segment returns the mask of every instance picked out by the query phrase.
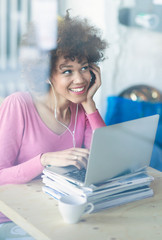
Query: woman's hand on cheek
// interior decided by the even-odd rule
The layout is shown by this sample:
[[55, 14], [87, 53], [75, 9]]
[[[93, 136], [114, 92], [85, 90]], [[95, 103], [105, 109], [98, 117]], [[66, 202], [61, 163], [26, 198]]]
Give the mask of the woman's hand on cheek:
[[88, 67], [90, 68], [90, 72], [91, 70], [95, 76], [95, 79], [93, 83], [89, 89], [87, 95], [87, 99], [89, 98], [93, 98], [94, 95], [98, 89], [101, 85], [101, 74], [100, 69], [96, 64], [92, 64]]
[[87, 94], [87, 98], [83, 103], [82, 101], [82, 106], [83, 106], [87, 114], [88, 113], [92, 113], [97, 110], [96, 109], [95, 103], [93, 99], [93, 97], [96, 92], [101, 85], [101, 74], [100, 69], [97, 65], [93, 64], [92, 64], [88, 67], [90, 67], [90, 71], [92, 71], [93, 72], [95, 76], [95, 80], [94, 82], [88, 90]]

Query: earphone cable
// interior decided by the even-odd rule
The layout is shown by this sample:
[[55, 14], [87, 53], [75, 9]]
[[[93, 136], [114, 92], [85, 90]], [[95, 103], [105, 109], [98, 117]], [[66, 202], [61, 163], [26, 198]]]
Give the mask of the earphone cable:
[[51, 82], [49, 80], [49, 82], [51, 86], [55, 101], [54, 115], [57, 122], [67, 129], [71, 135], [73, 140], [73, 145], [74, 149], [76, 147], [75, 134], [77, 121], [78, 109], [78, 105], [77, 103], [75, 118], [74, 128], [73, 132], [63, 123], [57, 119], [57, 109], [56, 111], [57, 105], [57, 101], [53, 86]]

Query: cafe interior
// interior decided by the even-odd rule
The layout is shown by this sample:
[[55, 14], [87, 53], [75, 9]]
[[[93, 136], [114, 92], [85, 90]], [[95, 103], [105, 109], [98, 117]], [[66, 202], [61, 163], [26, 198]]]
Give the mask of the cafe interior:
[[[41, 5], [43, 1], [39, 0], [35, 1], [27, 0], [5, 1], [1, 0], [0, 4], [0, 97], [1, 101], [13, 92], [26, 90], [26, 86], [21, 69], [21, 53], [26, 49], [21, 49], [20, 44], [22, 36], [26, 33], [29, 23], [33, 21], [42, 11], [42, 16], [41, 20], [47, 23], [51, 26], [50, 22], [52, 22], [53, 29], [47, 27], [46, 31], [55, 31], [55, 36], [57, 36], [57, 19], [65, 15], [67, 9], [70, 9], [71, 15], [80, 16], [87, 19], [102, 30], [103, 36], [107, 39], [109, 46], [106, 53], [106, 58], [104, 62], [100, 64], [102, 75], [102, 84], [99, 90], [95, 96], [95, 100], [98, 108], [107, 125], [114, 124], [156, 114], [160, 115], [151, 162], [151, 166], [156, 169], [162, 171], [162, 70], [161, 66], [162, 58], [162, 0], [94, 0], [84, 0], [80, 1], [72, 0], [63, 0], [53, 1], [54, 5], [54, 10], [48, 13], [48, 17], [43, 14], [43, 9]], [[27, 53], [26, 59], [30, 61], [30, 58]], [[47, 9], [50, 0], [46, 1]], [[42, 26], [40, 21], [38, 28]]]

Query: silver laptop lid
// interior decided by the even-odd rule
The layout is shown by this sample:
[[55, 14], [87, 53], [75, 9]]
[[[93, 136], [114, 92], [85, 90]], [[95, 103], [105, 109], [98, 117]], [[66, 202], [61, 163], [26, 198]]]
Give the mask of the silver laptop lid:
[[137, 171], [142, 168], [149, 166], [150, 161], [158, 123], [159, 114], [151, 116], [142, 118], [117, 124], [96, 129], [94, 132], [92, 141], [91, 145], [90, 156], [88, 164], [84, 186], [88, 186], [91, 184], [95, 184], [126, 173], [132, 173]]

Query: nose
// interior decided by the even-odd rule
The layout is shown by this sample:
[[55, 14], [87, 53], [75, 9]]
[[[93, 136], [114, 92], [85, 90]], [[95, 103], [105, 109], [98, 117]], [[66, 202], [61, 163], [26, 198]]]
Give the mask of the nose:
[[77, 72], [74, 77], [74, 81], [72, 82], [76, 83], [80, 83], [84, 82], [84, 79], [81, 73], [79, 72]]

